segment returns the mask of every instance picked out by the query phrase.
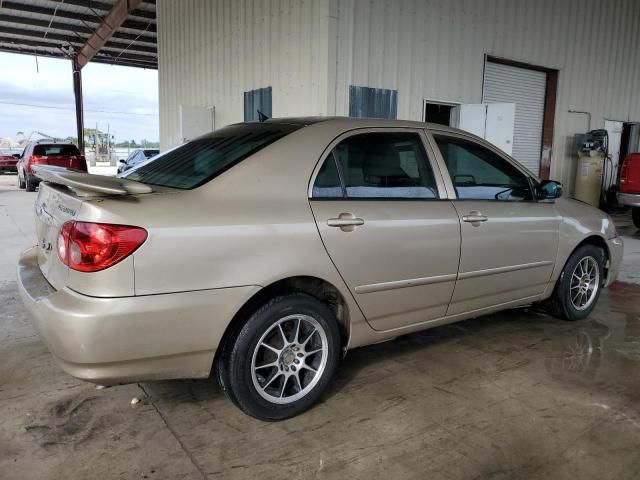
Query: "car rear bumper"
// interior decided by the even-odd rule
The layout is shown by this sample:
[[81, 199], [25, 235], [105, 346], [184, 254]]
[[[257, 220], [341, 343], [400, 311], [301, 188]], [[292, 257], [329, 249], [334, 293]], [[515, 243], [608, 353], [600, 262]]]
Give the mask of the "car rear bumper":
[[97, 383], [111, 384], [160, 379], [205, 377], [209, 375], [216, 349], [229, 322], [237, 311], [260, 287], [252, 286], [133, 297], [99, 298], [82, 295], [67, 288], [56, 290], [46, 281], [37, 264], [36, 246], [21, 255], [18, 266], [18, 281], [20, 293], [25, 306], [32, 316], [45, 343], [63, 369], [74, 377]]
[[623, 255], [623, 240], [619, 237], [607, 240], [607, 245], [609, 252], [609, 261], [606, 284], [607, 287], [616, 280], [621, 266]]
[[617, 199], [619, 204], [632, 207], [640, 207], [640, 194], [617, 193]]

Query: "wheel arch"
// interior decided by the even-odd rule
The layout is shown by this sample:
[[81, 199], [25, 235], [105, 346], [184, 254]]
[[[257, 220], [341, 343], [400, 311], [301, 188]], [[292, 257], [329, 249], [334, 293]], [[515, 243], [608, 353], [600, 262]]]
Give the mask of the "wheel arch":
[[[608, 264], [611, 257], [611, 253], [607, 244], [604, 238], [599, 235], [593, 234], [586, 237], [578, 244], [571, 251], [564, 261], [562, 265], [562, 269], [563, 269], [573, 254], [580, 248], [585, 245], [592, 245], [600, 248], [604, 251], [605, 257], [605, 267], [604, 265], [605, 274], [602, 282], [606, 281], [608, 274]], [[560, 280], [561, 276], [557, 279]]]
[[350, 318], [348, 305], [341, 291], [331, 283], [323, 279], [312, 276], [293, 276], [276, 281], [261, 289], [246, 301], [234, 316], [227, 326], [222, 336], [215, 354], [212, 366], [212, 370], [227, 346], [227, 344], [242, 327], [246, 319], [262, 305], [273, 297], [294, 293], [305, 293], [315, 298], [326, 305], [335, 315], [338, 322], [341, 340], [341, 347], [344, 348], [348, 343], [350, 332]]

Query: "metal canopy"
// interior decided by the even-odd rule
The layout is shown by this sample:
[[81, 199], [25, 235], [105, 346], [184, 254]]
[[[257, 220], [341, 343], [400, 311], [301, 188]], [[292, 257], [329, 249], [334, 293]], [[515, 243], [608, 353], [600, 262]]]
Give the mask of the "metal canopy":
[[[106, 20], [118, 0], [0, 0], [0, 51], [69, 59], [73, 59], [87, 43]], [[104, 44], [99, 46], [90, 61], [95, 62], [145, 68], [157, 69], [156, 0], [144, 0], [128, 13], [127, 17]]]

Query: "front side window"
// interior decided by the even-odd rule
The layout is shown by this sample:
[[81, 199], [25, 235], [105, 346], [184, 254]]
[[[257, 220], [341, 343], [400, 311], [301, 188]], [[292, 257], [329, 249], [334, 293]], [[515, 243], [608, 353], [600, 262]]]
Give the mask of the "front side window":
[[417, 133], [398, 132], [398, 133], [385, 132], [381, 133], [367, 133], [354, 135], [344, 140], [335, 147], [325, 161], [316, 179], [313, 191], [313, 197], [330, 198], [344, 196], [351, 198], [395, 198], [434, 199], [438, 198], [436, 182], [420, 137]]
[[512, 165], [494, 152], [475, 142], [459, 138], [435, 134], [434, 138], [445, 162], [456, 192], [458, 199], [518, 201], [529, 200], [533, 198], [528, 178]]
[[189, 142], [181, 146], [156, 156], [149, 160], [126, 172], [122, 177], [148, 184], [183, 189], [192, 189], [204, 184], [245, 159], [300, 128], [302, 125], [259, 123], [255, 124], [239, 124], [226, 127]]

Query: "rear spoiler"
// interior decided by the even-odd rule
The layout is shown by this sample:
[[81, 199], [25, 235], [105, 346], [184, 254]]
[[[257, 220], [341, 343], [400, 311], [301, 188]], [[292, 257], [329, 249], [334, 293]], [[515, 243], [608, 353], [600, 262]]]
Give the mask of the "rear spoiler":
[[32, 170], [42, 181], [53, 184], [61, 185], [72, 188], [79, 197], [89, 197], [115, 195], [123, 195], [152, 193], [153, 189], [148, 185], [123, 178], [89, 174], [82, 171], [62, 167], [42, 165], [32, 165]]

